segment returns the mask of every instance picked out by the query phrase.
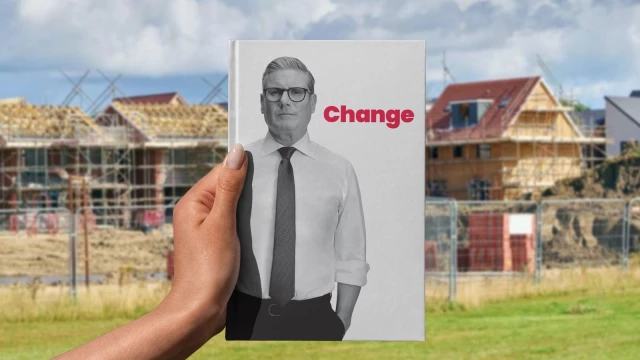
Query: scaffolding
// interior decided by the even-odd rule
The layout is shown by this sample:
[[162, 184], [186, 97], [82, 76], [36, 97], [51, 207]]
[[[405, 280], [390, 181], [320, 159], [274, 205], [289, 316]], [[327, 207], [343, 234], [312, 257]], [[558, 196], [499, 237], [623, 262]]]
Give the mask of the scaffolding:
[[193, 105], [185, 104], [142, 104], [113, 102], [102, 111], [91, 117], [77, 106], [63, 105], [35, 105], [13, 100], [0, 102], [0, 208], [79, 208], [79, 184], [86, 184], [89, 205], [106, 210], [95, 210], [96, 224], [128, 228], [139, 214], [133, 214], [125, 208], [137, 205], [157, 205], [159, 210], [174, 203], [199, 179], [223, 159], [227, 149], [227, 115], [223, 108], [214, 104]]
[[525, 196], [537, 197], [544, 189], [553, 186], [558, 180], [580, 176], [588, 168], [596, 165], [605, 158], [604, 145], [607, 140], [587, 124], [577, 124], [569, 114], [570, 109], [561, 105], [539, 77], [528, 77], [518, 92], [493, 95], [498, 109], [505, 108], [499, 119], [490, 121], [479, 121], [475, 127], [459, 132], [460, 136], [451, 136], [452, 128], [427, 128], [426, 181], [427, 195], [476, 200], [516, 199]]

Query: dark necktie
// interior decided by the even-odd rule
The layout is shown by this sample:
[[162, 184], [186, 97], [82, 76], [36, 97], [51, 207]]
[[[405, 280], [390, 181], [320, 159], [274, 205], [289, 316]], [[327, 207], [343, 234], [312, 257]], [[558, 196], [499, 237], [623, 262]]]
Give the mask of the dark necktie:
[[296, 237], [295, 226], [295, 186], [293, 169], [291, 164], [290, 159], [296, 149], [292, 147], [283, 147], [278, 150], [282, 157], [278, 170], [275, 225], [274, 238], [273, 260], [271, 273], [270, 288], [269, 294], [272, 299], [282, 306], [293, 298], [295, 289], [295, 241]]

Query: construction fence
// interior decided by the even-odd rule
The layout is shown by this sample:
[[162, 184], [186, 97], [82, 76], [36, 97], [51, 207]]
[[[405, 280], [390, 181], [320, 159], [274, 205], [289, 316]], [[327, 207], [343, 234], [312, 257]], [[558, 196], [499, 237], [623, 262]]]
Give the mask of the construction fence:
[[574, 276], [577, 270], [595, 270], [623, 272], [628, 270], [632, 253], [640, 251], [640, 198], [627, 201], [619, 199], [583, 199], [534, 201], [461, 201], [427, 198], [425, 204], [425, 285], [427, 301], [447, 299], [452, 302], [461, 299], [472, 302], [483, 292], [490, 291], [495, 293], [488, 296], [496, 298], [513, 291], [519, 286], [533, 286], [552, 281], [582, 281]]
[[[65, 208], [0, 210], [0, 285], [19, 283], [40, 283], [70, 285], [71, 294], [75, 296], [77, 287], [103, 283], [121, 284], [138, 280], [167, 279], [169, 261], [173, 244], [173, 206], [149, 205], [145, 206], [99, 206], [79, 207], [73, 213]], [[108, 222], [99, 221], [99, 214], [107, 210], [115, 216]]]
[[[541, 201], [456, 201], [447, 199], [427, 198], [425, 202], [425, 285], [427, 301], [434, 300], [456, 301], [474, 299], [488, 291], [497, 297], [510, 293], [519, 286], [533, 287], [559, 280], [569, 272], [604, 269], [613, 273], [625, 273], [630, 267], [633, 253], [640, 252], [640, 198], [627, 201], [615, 199], [582, 199]], [[48, 282], [69, 283], [73, 295], [78, 287], [98, 282], [124, 282], [137, 279], [166, 279], [171, 259], [170, 254], [173, 247], [173, 205], [167, 205], [108, 207], [115, 220], [108, 222], [97, 221], [96, 216], [107, 207], [79, 207], [72, 214], [67, 208], [0, 210], [0, 253], [2, 257], [0, 282], [8, 283], [40, 277]], [[580, 281], [585, 279], [565, 277], [566, 281]]]
[[[172, 260], [173, 237], [173, 206], [148, 205], [146, 206], [110, 207], [82, 207], [77, 209], [74, 215], [73, 230], [69, 234], [69, 257], [70, 261], [69, 282], [72, 296], [76, 296], [77, 286], [89, 287], [94, 273], [102, 277], [102, 282], [111, 282], [120, 284], [134, 280], [167, 279], [168, 271], [168, 262]], [[90, 221], [84, 221], [85, 218], [91, 219], [91, 214], [107, 208], [111, 211], [128, 213], [129, 222], [102, 226]]]

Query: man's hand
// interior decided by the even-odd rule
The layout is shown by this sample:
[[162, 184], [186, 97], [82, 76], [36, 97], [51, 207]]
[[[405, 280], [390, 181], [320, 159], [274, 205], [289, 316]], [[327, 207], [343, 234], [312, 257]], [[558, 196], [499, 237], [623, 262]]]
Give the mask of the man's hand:
[[338, 283], [337, 299], [336, 312], [338, 316], [342, 321], [345, 327], [345, 333], [351, 325], [351, 319], [361, 288], [360, 286]]
[[351, 322], [351, 316], [345, 313], [346, 312], [339, 313], [337, 312], [338, 317], [340, 318], [344, 326], [345, 330], [345, 332], [349, 329]]
[[236, 207], [244, 182], [248, 164], [242, 145], [236, 145], [222, 164], [215, 167], [189, 190], [174, 207], [174, 237], [175, 257], [173, 286], [166, 298], [151, 312], [88, 343], [61, 355], [59, 359], [185, 359], [225, 327], [226, 305], [236, 284], [239, 270], [240, 248], [236, 228]]

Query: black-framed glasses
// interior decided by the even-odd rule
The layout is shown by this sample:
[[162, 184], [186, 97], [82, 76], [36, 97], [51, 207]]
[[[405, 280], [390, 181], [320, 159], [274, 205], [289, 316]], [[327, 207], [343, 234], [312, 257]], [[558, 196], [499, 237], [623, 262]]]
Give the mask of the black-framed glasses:
[[310, 92], [308, 89], [300, 87], [293, 87], [288, 89], [276, 88], [268, 88], [264, 90], [264, 94], [267, 100], [271, 102], [275, 102], [280, 100], [284, 92], [287, 92], [289, 98], [294, 102], [300, 102], [304, 100], [308, 91]]

